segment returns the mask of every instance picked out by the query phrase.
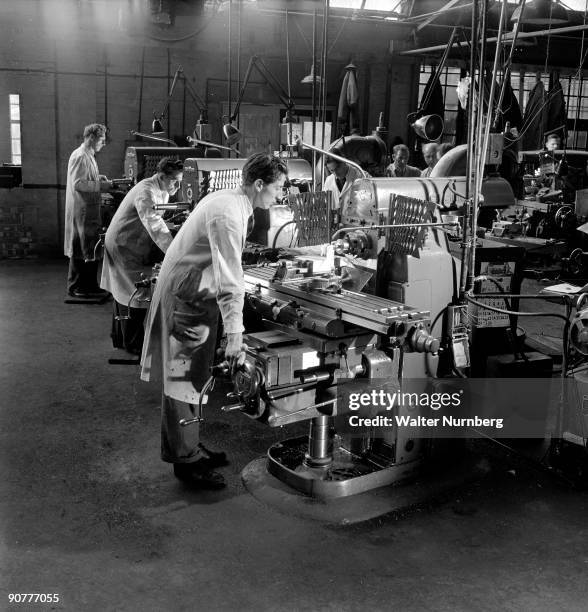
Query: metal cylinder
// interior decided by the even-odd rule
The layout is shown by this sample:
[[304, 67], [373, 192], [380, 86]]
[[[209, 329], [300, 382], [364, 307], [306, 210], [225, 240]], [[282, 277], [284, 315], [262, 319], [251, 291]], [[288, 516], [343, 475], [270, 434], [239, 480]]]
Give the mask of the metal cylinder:
[[329, 416], [322, 416], [316, 417], [311, 420], [308, 441], [308, 448], [305, 454], [304, 464], [308, 467], [326, 467], [333, 461], [332, 450], [332, 436], [330, 435]]
[[329, 380], [332, 375], [328, 372], [316, 372], [308, 374], [301, 374], [300, 379], [303, 384], [323, 382]]

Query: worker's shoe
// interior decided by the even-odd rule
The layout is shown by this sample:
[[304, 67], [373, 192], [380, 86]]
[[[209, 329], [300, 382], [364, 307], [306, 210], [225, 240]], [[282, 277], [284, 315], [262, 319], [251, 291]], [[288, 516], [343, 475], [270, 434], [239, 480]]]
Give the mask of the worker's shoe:
[[71, 291], [69, 291], [68, 294], [71, 297], [83, 299], [89, 299], [95, 297], [88, 293], [88, 292], [77, 289]]
[[88, 289], [87, 291], [92, 297], [96, 297], [100, 298], [102, 297], [106, 297], [110, 295], [108, 291], [104, 290], [98, 286]]
[[212, 451], [207, 448], [201, 443], [199, 443], [198, 447], [200, 455], [207, 461], [211, 468], [220, 467], [228, 465], [229, 463], [225, 452], [218, 452]]
[[186, 484], [198, 489], [219, 490], [225, 487], [226, 483], [224, 477], [220, 474], [212, 470], [210, 465], [206, 459], [201, 459], [196, 462], [190, 463], [178, 463], [174, 464], [174, 474], [178, 479]]
[[78, 289], [71, 290], [68, 292], [69, 296], [82, 299], [105, 299], [110, 294], [106, 291], [99, 289], [86, 290]]

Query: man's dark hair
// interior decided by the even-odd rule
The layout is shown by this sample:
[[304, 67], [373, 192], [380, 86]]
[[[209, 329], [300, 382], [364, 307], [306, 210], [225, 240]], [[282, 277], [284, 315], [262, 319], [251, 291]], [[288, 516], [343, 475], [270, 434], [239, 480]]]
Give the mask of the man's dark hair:
[[273, 183], [279, 179], [281, 175], [287, 176], [288, 170], [285, 162], [278, 157], [265, 153], [257, 153], [250, 156], [247, 160], [243, 168], [242, 173], [243, 185], [252, 185], [256, 180], [260, 179], [267, 184]]
[[333, 158], [329, 157], [325, 157], [325, 166], [332, 165], [333, 165], [333, 169], [337, 169], [341, 166], [346, 166], [345, 162], [343, 162], [340, 160]]
[[105, 125], [97, 123], [93, 123], [85, 126], [83, 134], [83, 138], [85, 139], [91, 136], [97, 139], [102, 138], [100, 137], [106, 136], [107, 131], [107, 127]]
[[164, 157], [158, 162], [157, 167], [157, 172], [162, 173], [167, 176], [172, 176], [180, 172], [183, 172], [183, 161], [168, 157]]
[[450, 150], [454, 148], [454, 146], [450, 143], [444, 142], [446, 143], [440, 143], [438, 147], [438, 152], [440, 156], [442, 156]]

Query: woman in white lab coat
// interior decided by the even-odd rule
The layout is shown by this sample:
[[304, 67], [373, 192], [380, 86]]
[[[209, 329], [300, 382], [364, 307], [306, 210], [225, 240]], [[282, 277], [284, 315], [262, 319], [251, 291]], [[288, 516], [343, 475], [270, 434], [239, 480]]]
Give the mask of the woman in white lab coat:
[[214, 356], [219, 310], [227, 338], [225, 357], [233, 367], [244, 362], [245, 354], [242, 344], [243, 322], [242, 312], [245, 292], [241, 258], [254, 207], [269, 208], [282, 194], [287, 168], [282, 159], [263, 153], [251, 155], [243, 168], [241, 185], [238, 189], [213, 192], [201, 200], [182, 227], [167, 251], [159, 274], [145, 328], [141, 378], [148, 381], [161, 373], [163, 378], [161, 459], [174, 465], [174, 474], [182, 481], [200, 488], [220, 488], [225, 485], [222, 475], [210, 470], [226, 461], [224, 453], [211, 453], [200, 444], [198, 422], [182, 428], [178, 422], [183, 419], [193, 419], [202, 387], [209, 376]]
[[159, 162], [156, 174], [138, 183], [128, 192], [116, 211], [106, 233], [101, 287], [113, 294], [114, 310], [111, 336], [114, 346], [135, 354], [140, 354], [143, 341], [143, 322], [149, 305], [150, 291], [149, 286], [137, 288], [135, 283], [151, 277], [153, 265], [160, 262], [172, 241], [172, 235], [157, 206], [167, 204], [170, 196], [178, 191], [183, 175], [183, 162], [166, 157]]

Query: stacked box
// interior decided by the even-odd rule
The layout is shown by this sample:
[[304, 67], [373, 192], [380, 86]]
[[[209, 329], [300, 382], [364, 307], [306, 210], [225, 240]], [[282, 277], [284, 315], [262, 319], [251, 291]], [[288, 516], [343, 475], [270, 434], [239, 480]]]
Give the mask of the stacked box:
[[13, 259], [29, 257], [35, 257], [37, 244], [34, 239], [33, 228], [24, 224], [24, 211], [21, 207], [9, 206], [0, 207], [0, 259], [4, 258]]

